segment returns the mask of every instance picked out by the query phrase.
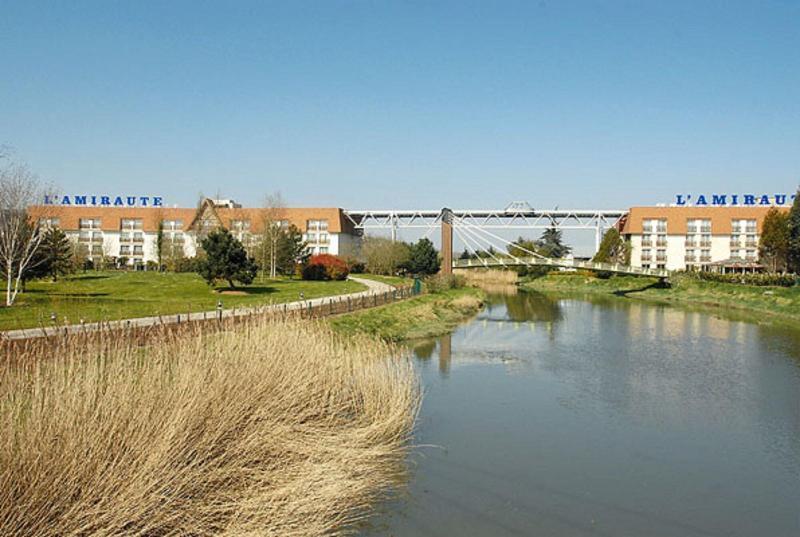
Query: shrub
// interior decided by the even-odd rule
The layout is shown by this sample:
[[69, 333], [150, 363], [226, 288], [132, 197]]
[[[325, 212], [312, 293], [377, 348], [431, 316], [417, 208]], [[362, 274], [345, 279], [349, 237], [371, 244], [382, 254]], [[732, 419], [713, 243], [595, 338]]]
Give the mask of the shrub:
[[342, 259], [336, 256], [328, 254], [318, 254], [312, 256], [302, 270], [302, 277], [306, 280], [342, 280], [346, 279], [349, 273], [349, 268], [347, 263]]
[[763, 273], [749, 274], [723, 274], [712, 272], [696, 271], [682, 273], [684, 277], [696, 280], [723, 283], [740, 284], [758, 286], [773, 286], [790, 287], [798, 284], [799, 280], [796, 275], [786, 274]]
[[465, 284], [465, 280], [463, 276], [452, 274], [448, 275], [444, 274], [438, 274], [428, 278], [425, 281], [428, 292], [433, 293], [437, 293], [452, 289], [464, 287]]

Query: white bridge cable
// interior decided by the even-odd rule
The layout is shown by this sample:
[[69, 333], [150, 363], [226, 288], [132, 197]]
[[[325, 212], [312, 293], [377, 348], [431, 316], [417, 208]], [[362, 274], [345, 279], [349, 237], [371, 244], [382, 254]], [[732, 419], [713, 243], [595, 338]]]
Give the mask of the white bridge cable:
[[[529, 254], [532, 257], [546, 260], [550, 260], [547, 257], [523, 247], [520, 245], [500, 237], [495, 234], [488, 231], [475, 224], [470, 224], [465, 222], [461, 219], [459, 219], [459, 226], [466, 231], [471, 230], [477, 230], [470, 233], [477, 235], [477, 231], [481, 232], [491, 237], [517, 249]], [[508, 255], [517, 261], [526, 265], [530, 264], [509, 253]], [[484, 238], [482, 239], [493, 246], [497, 246], [488, 239]]]
[[[547, 257], [534, 251], [529, 250], [514, 242], [503, 238], [477, 225], [464, 223], [463, 226], [488, 235], [496, 240], [500, 241], [506, 245], [512, 246], [526, 253], [530, 254], [530, 256], [547, 260]], [[490, 243], [492, 242], [487, 239], [483, 239]]]
[[[478, 247], [477, 249], [473, 248], [470, 242], [467, 237], [462, 234], [458, 227], [454, 226], [453, 225], [453, 229], [460, 240], [464, 243], [466, 248], [471, 251], [477, 260], [484, 266], [488, 266], [484, 258], [479, 253], [480, 250], [483, 250], [491, 256], [495, 258], [499, 262], [500, 262], [498, 258], [494, 256], [492, 252], [488, 250], [484, 250], [481, 246], [480, 242], [476, 241], [474, 242]], [[467, 232], [466, 228], [464, 231]], [[475, 239], [470, 239], [474, 241]]]
[[[454, 226], [453, 230], [460, 229], [466, 233], [468, 233], [479, 246], [479, 248], [482, 240], [489, 245], [490, 249], [485, 250], [499, 265], [507, 265], [507, 263], [493, 254], [491, 249], [493, 249], [498, 246], [485, 238], [478, 235], [473, 231], [472, 231], [466, 226]], [[518, 263], [524, 265], [530, 265], [530, 263], [507, 252], [507, 255], [513, 259]], [[487, 265], [484, 261], [483, 265]]]

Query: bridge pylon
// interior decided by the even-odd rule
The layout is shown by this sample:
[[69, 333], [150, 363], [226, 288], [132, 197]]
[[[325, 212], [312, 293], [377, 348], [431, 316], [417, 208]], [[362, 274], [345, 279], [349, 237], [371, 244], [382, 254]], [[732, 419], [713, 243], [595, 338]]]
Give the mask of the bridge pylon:
[[441, 212], [441, 224], [442, 262], [440, 270], [441, 274], [452, 274], [453, 266], [453, 222], [454, 218], [452, 210], [448, 208], [443, 208]]

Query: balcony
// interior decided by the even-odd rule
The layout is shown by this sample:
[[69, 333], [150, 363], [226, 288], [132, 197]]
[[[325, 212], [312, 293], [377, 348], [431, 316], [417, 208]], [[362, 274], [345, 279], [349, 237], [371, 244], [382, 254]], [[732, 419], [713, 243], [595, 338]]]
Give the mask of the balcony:
[[757, 248], [758, 246], [758, 242], [756, 241], [746, 241], [745, 243], [745, 247], [748, 248]]
[[684, 257], [684, 261], [687, 263], [692, 263], [696, 262], [696, 256], [692, 255], [687, 255]]
[[685, 247], [688, 248], [694, 248], [698, 247], [699, 243], [699, 242], [692, 239], [693, 240], [689, 240], [687, 239], [685, 243]]
[[656, 240], [655, 246], [661, 248], [665, 248], [667, 245], [667, 241], [666, 239]]
[[651, 262], [652, 261], [652, 257], [650, 256], [642, 256], [641, 259], [642, 262], [647, 263]]
[[705, 240], [707, 241], [700, 241], [699, 246], [702, 248], [710, 248], [711, 246], [711, 241], [709, 240]]
[[711, 256], [709, 255], [701, 255], [700, 258], [700, 262], [703, 263], [710, 263], [711, 261]]
[[656, 261], [660, 263], [665, 262], [666, 262], [667, 258], [667, 256], [665, 255], [659, 255], [657, 256], [656, 257]]

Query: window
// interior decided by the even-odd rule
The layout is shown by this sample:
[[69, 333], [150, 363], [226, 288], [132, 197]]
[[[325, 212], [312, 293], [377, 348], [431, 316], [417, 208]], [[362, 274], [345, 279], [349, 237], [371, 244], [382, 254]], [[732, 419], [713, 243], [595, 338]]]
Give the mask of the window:
[[60, 219], [55, 217], [51, 218], [41, 218], [39, 221], [40, 226], [47, 228], [56, 228], [60, 226]]
[[83, 230], [84, 229], [100, 229], [101, 225], [101, 220], [98, 218], [81, 218], [79, 221], [79, 228]]
[[130, 254], [130, 245], [126, 245], [122, 244], [124, 245], [120, 245], [120, 251], [119, 255], [122, 256], [129, 256]]
[[641, 255], [641, 259], [643, 262], [652, 260], [651, 254], [651, 250], [649, 249], [643, 249]]
[[162, 227], [164, 231], [174, 231], [183, 229], [183, 221], [179, 219], [177, 220], [166, 220], [162, 221]]
[[135, 232], [133, 235], [133, 241], [136, 242], [143, 242], [144, 240], [144, 236], [142, 232]]
[[658, 249], [656, 255], [656, 260], [659, 261], [665, 261], [666, 259], [666, 250], [664, 249]]
[[232, 230], [240, 232], [245, 231], [249, 231], [250, 227], [250, 220], [231, 220], [231, 226]]
[[692, 263], [696, 261], [696, 253], [694, 249], [687, 249], [686, 252], [685, 257], [685, 261], [689, 263]]
[[133, 230], [142, 229], [142, 218], [122, 218], [121, 221], [121, 229], [126, 230]]
[[328, 248], [326, 247], [320, 247], [319, 249], [319, 253], [322, 254], [327, 254], [328, 252]]
[[700, 262], [705, 263], [707, 263], [711, 261], [711, 254], [710, 249], [702, 249], [700, 253]]
[[328, 220], [307, 220], [307, 230], [328, 230]]
[[140, 245], [134, 245], [133, 251], [134, 255], [142, 255], [143, 253], [143, 247]]

